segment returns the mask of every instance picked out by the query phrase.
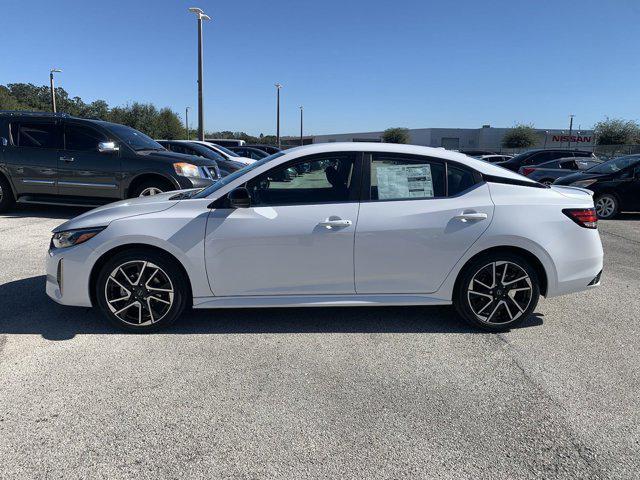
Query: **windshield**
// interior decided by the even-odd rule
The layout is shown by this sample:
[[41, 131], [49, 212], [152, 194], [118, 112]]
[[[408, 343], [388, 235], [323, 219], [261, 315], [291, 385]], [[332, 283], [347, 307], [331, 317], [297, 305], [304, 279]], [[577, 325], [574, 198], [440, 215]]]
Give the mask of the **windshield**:
[[586, 170], [586, 172], [593, 173], [605, 174], [610, 173], [615, 173], [628, 167], [632, 166], [640, 161], [640, 156], [634, 155], [630, 156], [625, 156], [613, 159], [603, 163], [597, 165], [591, 168]]
[[128, 126], [111, 124], [107, 128], [112, 132], [123, 142], [136, 151], [149, 150], [165, 150], [164, 147], [146, 135]]
[[271, 155], [242, 168], [225, 177], [224, 177], [208, 187], [196, 193], [192, 198], [206, 198], [219, 189], [232, 182], [240, 177], [256, 168], [257, 168], [274, 159], [284, 155], [284, 152], [278, 152], [278, 153]]
[[236, 153], [224, 147], [217, 144], [214, 144], [216, 147], [217, 148], [226, 154], [233, 157], [238, 157], [240, 156]]

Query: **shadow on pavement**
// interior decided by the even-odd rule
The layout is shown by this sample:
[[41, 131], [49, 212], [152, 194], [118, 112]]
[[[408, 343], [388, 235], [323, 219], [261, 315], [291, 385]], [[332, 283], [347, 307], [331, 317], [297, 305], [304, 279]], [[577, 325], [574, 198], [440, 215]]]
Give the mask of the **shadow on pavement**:
[[640, 213], [619, 213], [618, 216], [613, 219], [613, 221], [618, 220], [628, 220], [626, 221], [640, 220]]
[[47, 205], [25, 205], [18, 204], [11, 211], [0, 214], [0, 218], [37, 218], [60, 219], [64, 220], [73, 218], [90, 210], [88, 207], [75, 207]]
[[[452, 307], [328, 307], [324, 308], [287, 308], [196, 310], [187, 312], [172, 326], [160, 333], [167, 334], [218, 334], [275, 333], [482, 333], [469, 326], [457, 317]], [[95, 309], [61, 306], [45, 295], [45, 275], [18, 280], [0, 285], [0, 334], [39, 334], [50, 340], [68, 340], [79, 334], [125, 334], [113, 327]], [[543, 323], [540, 315], [532, 315], [520, 328], [538, 326]]]

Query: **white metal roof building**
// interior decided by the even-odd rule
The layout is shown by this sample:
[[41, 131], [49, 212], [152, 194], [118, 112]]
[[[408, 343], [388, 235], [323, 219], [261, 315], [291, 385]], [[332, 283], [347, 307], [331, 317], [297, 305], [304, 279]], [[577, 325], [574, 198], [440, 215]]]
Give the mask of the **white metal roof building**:
[[[486, 125], [481, 128], [474, 129], [462, 128], [437, 128], [409, 129], [410, 144], [434, 147], [442, 147], [452, 150], [483, 150], [498, 151], [503, 150], [501, 141], [510, 128], [494, 128]], [[582, 148], [591, 149], [595, 144], [593, 130], [574, 130], [570, 137], [568, 130], [552, 129], [537, 129], [538, 143], [533, 147], [562, 148], [569, 148], [569, 140], [571, 148]], [[352, 142], [372, 141], [377, 142], [381, 141], [383, 131], [372, 132], [350, 133], [326, 135], [313, 135], [313, 143]]]

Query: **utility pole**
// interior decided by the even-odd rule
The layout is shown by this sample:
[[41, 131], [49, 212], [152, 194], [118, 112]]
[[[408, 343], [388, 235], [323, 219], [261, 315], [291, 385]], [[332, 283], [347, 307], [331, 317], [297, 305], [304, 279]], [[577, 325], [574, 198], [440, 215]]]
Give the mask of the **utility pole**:
[[304, 109], [303, 106], [299, 106], [300, 112], [300, 144], [301, 146], [304, 145], [303, 138], [303, 113]]
[[570, 118], [569, 134], [568, 149], [572, 148], [571, 147], [571, 141], [573, 122], [574, 114], [572, 114], [571, 113]]
[[189, 121], [188, 120], [188, 112], [190, 108], [190, 107], [187, 106], [185, 110], [185, 120], [186, 134], [187, 140], [190, 140]]
[[277, 127], [276, 131], [277, 143], [278, 148], [281, 148], [280, 129], [280, 91], [282, 87], [282, 85], [278, 83], [275, 84], [275, 85], [277, 93]]
[[197, 15], [198, 39], [198, 138], [200, 141], [204, 141], [204, 123], [203, 100], [203, 48], [202, 25], [202, 20], [210, 20], [211, 18], [207, 15], [200, 8], [192, 7], [188, 10]]
[[59, 73], [63, 71], [60, 69], [54, 68], [50, 70], [50, 82], [51, 100], [52, 112], [55, 113], [57, 112], [56, 103], [55, 93], [54, 78], [54, 73]]

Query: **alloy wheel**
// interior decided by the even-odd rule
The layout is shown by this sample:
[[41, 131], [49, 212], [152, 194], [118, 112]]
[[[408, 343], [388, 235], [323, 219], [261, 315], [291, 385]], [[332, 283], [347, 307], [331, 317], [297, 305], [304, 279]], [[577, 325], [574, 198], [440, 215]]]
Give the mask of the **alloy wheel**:
[[159, 194], [164, 192], [159, 188], [155, 187], [150, 187], [143, 189], [139, 196], [141, 197], [146, 196], [151, 196]]
[[479, 268], [469, 283], [467, 291], [467, 301], [475, 317], [481, 322], [488, 324], [504, 324], [513, 322], [522, 316], [529, 306], [532, 299], [533, 289], [530, 277], [522, 267], [515, 263], [507, 261], [496, 261]]
[[171, 309], [174, 299], [174, 288], [170, 278], [160, 267], [148, 261], [137, 260], [127, 262], [116, 267], [110, 274], [106, 281], [104, 294], [108, 306], [112, 314], [124, 323], [139, 326], [151, 325], [161, 320]]
[[615, 201], [612, 197], [608, 196], [602, 196], [596, 200], [595, 205], [596, 213], [598, 217], [603, 218], [607, 218], [613, 215], [615, 211], [616, 207]]

